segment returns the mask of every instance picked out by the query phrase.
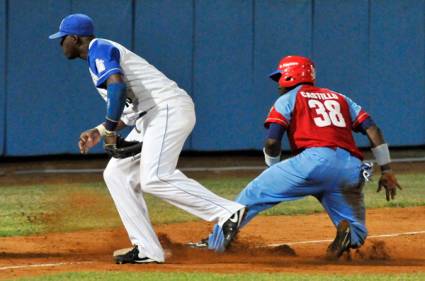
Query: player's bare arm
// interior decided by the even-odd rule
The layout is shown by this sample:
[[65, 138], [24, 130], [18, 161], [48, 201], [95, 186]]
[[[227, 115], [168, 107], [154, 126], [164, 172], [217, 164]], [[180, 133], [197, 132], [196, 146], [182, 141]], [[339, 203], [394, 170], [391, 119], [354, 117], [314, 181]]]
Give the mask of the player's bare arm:
[[378, 187], [377, 192], [379, 192], [384, 188], [386, 192], [386, 197], [387, 201], [394, 199], [396, 195], [397, 188], [401, 190], [402, 188], [399, 184], [396, 177], [391, 168], [390, 163], [390, 159], [389, 155], [388, 146], [385, 142], [383, 135], [381, 131], [376, 125], [372, 125], [372, 126], [366, 129], [366, 134], [370, 142], [372, 147], [372, 151], [381, 169], [381, 176], [378, 183]]

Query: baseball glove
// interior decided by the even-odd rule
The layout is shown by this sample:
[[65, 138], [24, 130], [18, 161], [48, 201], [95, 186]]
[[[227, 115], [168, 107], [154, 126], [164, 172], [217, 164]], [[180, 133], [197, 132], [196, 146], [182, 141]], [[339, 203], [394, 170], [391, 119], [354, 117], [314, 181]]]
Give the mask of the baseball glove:
[[123, 138], [117, 135], [117, 139], [116, 144], [105, 144], [104, 147], [105, 152], [110, 156], [115, 158], [122, 159], [129, 157], [134, 156], [140, 153], [142, 148], [142, 142], [134, 141], [127, 141]]

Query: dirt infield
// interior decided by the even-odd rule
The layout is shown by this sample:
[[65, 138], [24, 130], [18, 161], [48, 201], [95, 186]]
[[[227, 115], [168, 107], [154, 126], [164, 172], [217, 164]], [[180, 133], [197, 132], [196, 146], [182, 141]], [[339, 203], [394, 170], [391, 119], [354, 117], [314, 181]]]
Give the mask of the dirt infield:
[[[333, 261], [325, 259], [325, 253], [328, 242], [317, 242], [317, 240], [332, 240], [336, 231], [325, 213], [320, 214], [297, 216], [256, 217], [240, 234], [237, 241], [229, 251], [223, 254], [218, 254], [205, 250], [188, 249], [183, 243], [200, 239], [208, 234], [212, 225], [204, 222], [192, 222], [179, 224], [159, 225], [155, 226], [168, 256], [166, 264], [135, 265], [115, 265], [112, 261], [113, 250], [130, 246], [124, 229], [93, 230], [68, 233], [50, 233], [38, 236], [0, 238], [0, 279], [75, 271], [158, 271], [191, 272], [195, 271], [236, 273], [241, 272], [278, 272], [340, 274], [361, 273], [402, 273], [425, 272], [425, 207], [410, 208], [372, 209], [367, 210], [367, 223], [371, 237], [390, 234], [390, 237], [370, 238], [360, 250], [355, 251], [337, 261]], [[15, 171], [30, 168], [44, 169], [49, 168], [104, 168], [105, 160], [84, 162], [78, 161], [0, 163], [0, 185], [31, 185], [35, 183], [45, 183], [90, 182], [102, 180], [102, 174], [32, 175], [24, 175], [16, 176]], [[185, 159], [180, 163], [181, 167], [189, 167], [220, 164], [224, 166], [241, 165], [260, 165], [263, 158], [255, 157], [244, 158], [208, 159]], [[400, 173], [425, 172], [425, 163], [396, 163], [393, 168]], [[218, 177], [218, 173], [187, 173], [196, 177]], [[258, 171], [230, 173], [239, 176], [255, 177]], [[267, 245], [286, 243], [291, 245], [272, 248]], [[406, 235], [410, 232], [423, 232], [415, 234]]]
[[[240, 233], [237, 241], [229, 252], [218, 254], [205, 250], [189, 249], [181, 244], [202, 238], [210, 231], [211, 224], [202, 222], [162, 225], [156, 227], [168, 256], [166, 264], [136, 265], [115, 265], [112, 261], [112, 250], [130, 246], [124, 229], [97, 230], [68, 233], [53, 233], [40, 236], [0, 238], [0, 279], [72, 271], [183, 271], [224, 272], [228, 273], [247, 272], [340, 273], [384, 273], [425, 272], [425, 233], [413, 235], [401, 235], [396, 237], [370, 238], [359, 251], [352, 251], [350, 256], [346, 256], [337, 261], [327, 260], [324, 255], [328, 242], [318, 243], [311, 242], [275, 248], [263, 247], [272, 244], [332, 239], [335, 231], [325, 214], [302, 216], [258, 217]], [[368, 210], [367, 215], [370, 235], [402, 233], [425, 230], [425, 207]]]

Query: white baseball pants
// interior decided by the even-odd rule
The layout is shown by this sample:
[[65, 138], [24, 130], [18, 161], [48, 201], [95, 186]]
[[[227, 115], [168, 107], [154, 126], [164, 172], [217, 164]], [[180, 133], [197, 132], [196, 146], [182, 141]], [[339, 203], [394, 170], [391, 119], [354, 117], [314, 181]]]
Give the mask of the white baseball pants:
[[168, 100], [159, 104], [136, 122], [136, 126], [127, 137], [128, 140], [134, 140], [143, 141], [141, 158], [111, 159], [104, 172], [104, 178], [126, 230], [133, 245], [138, 245], [140, 256], [146, 256], [159, 262], [164, 262], [164, 252], [153, 229], [150, 221], [146, 204], [143, 197], [143, 191], [152, 194], [182, 209], [207, 221], [218, 221], [222, 223], [226, 220], [235, 212], [244, 207], [240, 204], [220, 197], [210, 191], [194, 180], [187, 177], [176, 168], [179, 156], [185, 141], [191, 132], [195, 124], [195, 113], [192, 99], [188, 96]]

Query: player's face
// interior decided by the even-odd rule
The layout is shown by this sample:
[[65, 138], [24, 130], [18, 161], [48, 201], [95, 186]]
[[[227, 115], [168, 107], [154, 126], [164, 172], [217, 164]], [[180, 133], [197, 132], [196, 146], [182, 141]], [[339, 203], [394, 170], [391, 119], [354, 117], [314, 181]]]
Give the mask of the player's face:
[[62, 47], [64, 55], [69, 59], [74, 59], [79, 57], [79, 52], [77, 44], [78, 40], [78, 37], [69, 35], [62, 38], [60, 43]]

